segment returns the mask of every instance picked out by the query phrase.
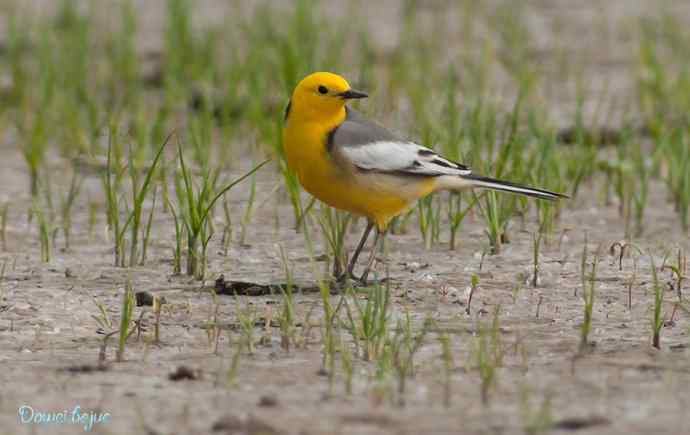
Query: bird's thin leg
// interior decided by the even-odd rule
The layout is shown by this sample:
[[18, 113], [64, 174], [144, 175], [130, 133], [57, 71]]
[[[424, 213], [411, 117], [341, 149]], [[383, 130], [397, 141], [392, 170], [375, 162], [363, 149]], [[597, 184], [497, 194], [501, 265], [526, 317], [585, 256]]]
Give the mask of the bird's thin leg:
[[359, 256], [362, 250], [365, 245], [370, 233], [374, 226], [372, 222], [368, 221], [367, 226], [349, 263], [347, 269], [347, 277], [354, 277], [354, 269], [356, 265]]
[[376, 235], [374, 241], [372, 248], [366, 267], [361, 276], [359, 280], [361, 283], [366, 284], [367, 278], [376, 256], [378, 247], [379, 245], [383, 246], [383, 241], [385, 237], [386, 230], [381, 231], [377, 229]]

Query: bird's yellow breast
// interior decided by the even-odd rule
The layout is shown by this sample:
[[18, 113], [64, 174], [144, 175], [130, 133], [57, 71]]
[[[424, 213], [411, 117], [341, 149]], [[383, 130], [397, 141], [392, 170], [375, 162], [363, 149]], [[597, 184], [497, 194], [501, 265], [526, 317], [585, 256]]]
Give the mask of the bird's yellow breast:
[[403, 212], [417, 199], [430, 193], [434, 190], [435, 181], [431, 178], [404, 178], [392, 175], [369, 173], [360, 173], [342, 162], [336, 162], [327, 147], [328, 133], [335, 127], [344, 121], [346, 114], [344, 110], [332, 119], [325, 119], [321, 122], [303, 121], [288, 118], [283, 133], [283, 143], [289, 167], [296, 173], [302, 186], [315, 197], [333, 207], [366, 217], [376, 223], [379, 229], [384, 229], [392, 218]]

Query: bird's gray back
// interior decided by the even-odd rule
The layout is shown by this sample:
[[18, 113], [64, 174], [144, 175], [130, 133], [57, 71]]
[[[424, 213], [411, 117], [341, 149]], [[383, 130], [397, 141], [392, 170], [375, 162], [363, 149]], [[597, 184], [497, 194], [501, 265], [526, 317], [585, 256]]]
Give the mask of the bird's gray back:
[[330, 132], [327, 143], [329, 150], [334, 146], [355, 147], [369, 144], [377, 142], [401, 142], [400, 138], [385, 128], [367, 119], [360, 113], [348, 107], [346, 109], [347, 113], [345, 121]]

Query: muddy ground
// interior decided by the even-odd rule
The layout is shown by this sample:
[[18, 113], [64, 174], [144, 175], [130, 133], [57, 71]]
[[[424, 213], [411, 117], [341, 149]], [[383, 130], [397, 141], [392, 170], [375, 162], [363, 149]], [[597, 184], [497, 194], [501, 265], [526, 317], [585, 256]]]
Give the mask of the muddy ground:
[[[611, 434], [687, 433], [690, 429], [690, 343], [688, 315], [679, 311], [663, 330], [661, 350], [651, 347], [651, 278], [649, 257], [640, 255], [632, 296], [632, 309], [628, 309], [628, 283], [633, 273], [633, 258], [625, 257], [622, 270], [606, 249], [624, 236], [617, 203], [606, 204], [602, 199], [603, 178], [586, 184], [578, 197], [566, 203], [556, 230], [542, 255], [542, 281], [536, 289], [524, 283], [532, 262], [533, 215], [522, 225], [518, 218], [511, 224], [511, 241], [499, 255], [483, 257], [487, 242], [479, 216], [471, 214], [464, 224], [459, 248], [452, 252], [443, 244], [426, 251], [417, 230], [389, 237], [387, 262], [392, 280], [394, 318], [410, 310], [417, 328], [428, 315], [450, 336], [454, 366], [450, 380], [450, 404], [444, 405], [443, 359], [436, 333], [431, 331], [415, 359], [415, 373], [403, 396], [406, 405], [400, 406], [394, 377], [383, 383], [375, 379], [375, 365], [356, 358], [353, 394], [346, 395], [342, 371], [338, 369], [332, 389], [322, 369], [321, 297], [314, 294], [296, 295], [298, 323], [312, 310], [304, 348], [282, 350], [278, 328], [256, 328], [257, 337], [266, 336], [251, 355], [241, 354], [235, 383], [228, 385], [227, 376], [236, 348], [227, 341], [237, 339], [236, 331], [223, 332], [217, 354], [208, 338], [208, 322], [217, 303], [219, 323], [235, 326], [238, 307], [255, 306], [259, 320], [277, 316], [279, 295], [238, 299], [219, 295], [215, 303], [209, 288], [221, 273], [230, 279], [269, 283], [285, 279], [278, 246], [284, 246], [299, 283], [313, 283], [314, 278], [303, 236], [293, 230], [289, 203], [277, 206], [281, 224], [276, 228], [273, 189], [277, 180], [274, 170], [264, 170], [259, 177], [258, 204], [245, 246], [232, 243], [227, 257], [221, 255], [219, 235], [212, 242], [206, 283], [171, 275], [172, 221], [167, 214], [157, 213], [148, 265], [127, 270], [113, 267], [112, 245], [105, 235], [103, 212], [99, 212], [96, 232], [89, 236], [87, 198], [101, 199], [100, 179], [89, 176], [75, 212], [72, 248], [56, 251], [50, 264], [42, 264], [35, 222], [27, 224], [29, 204], [27, 167], [10, 136], [0, 140], [0, 202], [10, 201], [7, 248], [0, 255], [0, 266], [6, 270], [0, 284], [0, 434], [71, 434], [83, 431], [78, 425], [20, 425], [17, 410], [25, 404], [40, 412], [72, 411], [75, 406], [111, 414], [109, 422], [93, 426], [96, 433], [117, 434], [275, 433], [280, 434], [370, 434], [469, 433], [512, 434], [525, 433], [524, 390], [529, 387], [533, 415], [548, 397], [554, 433]], [[595, 83], [615, 78], [620, 94], [630, 99], [632, 78], [621, 73], [634, 59], [622, 23], [657, 10], [656, 2], [622, 1], [608, 2], [529, 1], [536, 26], [543, 28], [544, 50], [539, 57], [548, 58], [554, 22], [564, 22], [563, 34], [586, 35], [571, 47], [574, 53], [590, 53], [587, 74]], [[115, 339], [108, 345], [105, 370], [85, 372], [82, 366], [96, 367], [103, 338], [92, 316], [99, 314], [94, 297], [117, 319], [124, 282], [130, 277], [135, 288], [164, 296], [168, 303], [161, 316], [161, 344], [150, 344], [153, 318], [149, 308], [136, 307], [136, 317], [145, 309], [146, 332], [128, 343], [125, 362], [115, 363]], [[665, 250], [690, 247], [663, 185], [656, 180], [652, 184], [644, 234], [635, 243], [660, 264]], [[500, 306], [501, 337], [506, 353], [487, 407], [480, 401], [480, 379], [473, 355], [478, 321], [489, 322], [496, 306]], [[583, 308], [580, 268], [585, 232], [592, 252], [601, 246], [590, 353], [576, 359]], [[594, 17], [609, 17], [607, 44], [594, 44], [586, 31]], [[470, 315], [465, 314], [465, 292], [473, 272], [481, 277]], [[248, 192], [232, 191], [231, 199], [238, 221]], [[183, 366], [192, 370], [195, 379], [172, 381], [169, 375]], [[54, 158], [49, 161], [56, 183], [67, 162]], [[670, 321], [674, 292], [666, 292], [665, 318]], [[387, 16], [386, 7], [373, 6], [369, 20]], [[679, 14], [688, 12], [685, 2], [675, 2]], [[554, 110], [571, 114], [567, 101]], [[663, 283], [670, 281], [670, 273], [660, 274]], [[353, 246], [359, 234], [352, 234], [348, 243]], [[325, 249], [318, 238], [317, 255]]]

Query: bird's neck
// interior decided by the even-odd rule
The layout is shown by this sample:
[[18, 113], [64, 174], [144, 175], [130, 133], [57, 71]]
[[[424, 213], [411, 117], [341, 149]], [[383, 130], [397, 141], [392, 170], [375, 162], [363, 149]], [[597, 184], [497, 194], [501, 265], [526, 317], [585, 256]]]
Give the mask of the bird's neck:
[[319, 111], [312, 108], [303, 108], [293, 100], [283, 132], [283, 142], [289, 167], [303, 178], [305, 171], [318, 170], [314, 162], [324, 162], [323, 158], [327, 153], [327, 142], [328, 134], [346, 119], [346, 109], [342, 106], [339, 111]]
[[346, 110], [344, 105], [327, 105], [317, 106], [306, 104], [298, 99], [293, 99], [287, 121], [299, 123], [315, 123], [320, 125], [329, 130], [343, 122], [346, 117]]

